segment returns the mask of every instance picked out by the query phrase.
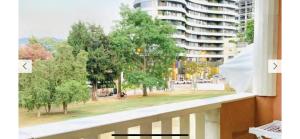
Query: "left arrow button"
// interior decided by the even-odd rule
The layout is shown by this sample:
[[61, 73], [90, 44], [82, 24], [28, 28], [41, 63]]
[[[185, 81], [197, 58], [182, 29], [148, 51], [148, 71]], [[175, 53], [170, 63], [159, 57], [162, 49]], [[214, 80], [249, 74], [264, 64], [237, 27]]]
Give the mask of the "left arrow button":
[[31, 73], [32, 71], [32, 61], [30, 60], [19, 60], [19, 73]]

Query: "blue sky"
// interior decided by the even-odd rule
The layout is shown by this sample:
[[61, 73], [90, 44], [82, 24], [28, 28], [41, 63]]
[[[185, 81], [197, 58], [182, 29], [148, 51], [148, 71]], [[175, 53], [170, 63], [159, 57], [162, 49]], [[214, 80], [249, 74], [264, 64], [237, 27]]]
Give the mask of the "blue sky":
[[105, 32], [108, 33], [113, 25], [114, 21], [118, 20], [120, 19], [119, 12], [119, 8], [122, 3], [132, 6], [134, 0], [19, 0], [19, 38], [28, 37], [33, 35], [39, 37], [54, 37], [64, 39], [66, 38], [69, 32], [71, 25], [80, 20], [92, 23], [99, 24], [103, 27]]

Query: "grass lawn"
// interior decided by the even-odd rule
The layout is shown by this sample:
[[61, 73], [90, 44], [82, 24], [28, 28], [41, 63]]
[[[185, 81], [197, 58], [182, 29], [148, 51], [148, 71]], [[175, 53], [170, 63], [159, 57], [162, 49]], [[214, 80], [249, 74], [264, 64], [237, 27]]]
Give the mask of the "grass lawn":
[[68, 107], [68, 114], [64, 115], [62, 112], [62, 107], [58, 107], [52, 106], [52, 112], [49, 114], [42, 113], [41, 117], [39, 118], [36, 117], [36, 112], [32, 111], [28, 112], [26, 109], [20, 108], [19, 111], [19, 127], [23, 127], [59, 121], [70, 119], [90, 116], [109, 113], [139, 108], [150, 106], [158, 105], [183, 101], [197, 99], [212, 97], [224, 95], [232, 94], [232, 92], [217, 91], [181, 91], [179, 92], [149, 93], [149, 96], [145, 97], [141, 96], [129, 96], [122, 99], [118, 99], [115, 97], [100, 98], [97, 102], [90, 101], [85, 103], [71, 104]]

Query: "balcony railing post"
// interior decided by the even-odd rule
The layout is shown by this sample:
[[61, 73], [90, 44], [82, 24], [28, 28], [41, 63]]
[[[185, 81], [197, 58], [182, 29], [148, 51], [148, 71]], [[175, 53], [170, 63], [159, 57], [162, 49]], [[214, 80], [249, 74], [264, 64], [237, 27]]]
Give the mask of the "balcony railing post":
[[[190, 132], [190, 118], [189, 114], [187, 115], [180, 116], [180, 134], [189, 134]], [[180, 139], [189, 139], [189, 136], [181, 136]]]
[[[140, 126], [140, 134], [152, 134], [152, 123], [145, 123], [141, 125]], [[151, 136], [141, 136], [140, 139], [151, 139]]]
[[196, 139], [205, 139], [205, 113], [203, 111], [195, 113], [195, 133]]
[[100, 139], [100, 135], [93, 135], [89, 136], [82, 139]]
[[[119, 128], [119, 129], [115, 131], [115, 134], [127, 134], [128, 132], [128, 128], [121, 128], [123, 127]], [[129, 137], [125, 136], [115, 136], [115, 139], [126, 139]]]
[[[163, 119], [161, 122], [161, 133], [164, 134], [172, 134], [172, 118], [167, 118], [169, 119]], [[172, 136], [162, 136], [162, 139], [172, 139]]]

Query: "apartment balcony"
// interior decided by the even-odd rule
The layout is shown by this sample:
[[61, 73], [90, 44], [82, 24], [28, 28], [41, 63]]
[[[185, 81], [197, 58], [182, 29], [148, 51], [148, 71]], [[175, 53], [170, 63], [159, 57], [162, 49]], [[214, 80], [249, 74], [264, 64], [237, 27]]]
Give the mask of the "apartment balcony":
[[230, 20], [230, 18], [216, 17], [205, 17], [198, 15], [196, 15], [188, 13], [186, 15], [191, 18], [196, 19], [210, 21], [220, 21], [227, 22], [238, 23], [238, 22], [235, 18], [231, 18]]
[[217, 44], [224, 43], [224, 40], [212, 39], [207, 39], [193, 38], [185, 37], [184, 39], [189, 42], [200, 43], [216, 43]]
[[191, 34], [198, 35], [213, 36], [225, 36], [234, 37], [237, 35], [233, 33], [229, 33], [217, 32], [206, 32], [196, 31], [190, 30], [186, 30], [186, 32]]
[[186, 54], [186, 57], [199, 58], [224, 58], [224, 55], [222, 54], [216, 54], [213, 53], [209, 54]]
[[162, 10], [175, 11], [179, 12], [186, 13], [186, 12], [185, 8], [177, 6], [166, 6], [168, 5], [164, 6], [160, 5], [156, 8], [158, 8], [158, 10]]
[[205, 10], [207, 9], [197, 8], [190, 5], [186, 5], [188, 9], [190, 9], [196, 11], [205, 13], [218, 14], [227, 15], [238, 16], [238, 13], [233, 11], [229, 11], [219, 10], [207, 10], [209, 9]]
[[[245, 115], [254, 113], [252, 105], [254, 106], [254, 102], [255, 96], [251, 93], [243, 93], [239, 94], [236, 94], [210, 98], [181, 102], [149, 107], [126, 111], [113, 113], [90, 117], [71, 120], [23, 128], [20, 129], [19, 134], [19, 139], [97, 139], [104, 138], [102, 135], [106, 133], [123, 134], [153, 134], [154, 128], [159, 129], [161, 134], [185, 134], [189, 136], [181, 136], [180, 139], [186, 139], [190, 138], [201, 139], [220, 139], [227, 133], [231, 134], [231, 131], [237, 130], [236, 127], [243, 127], [235, 124], [245, 124], [245, 121], [254, 121], [248, 116], [243, 116], [239, 122], [235, 123], [231, 123], [234, 127], [227, 129], [229, 126], [223, 123], [226, 122], [230, 122], [231, 118], [235, 118], [239, 112], [233, 112], [227, 108], [237, 102], [239, 107], [234, 109], [250, 112]], [[130, 133], [128, 129], [134, 127], [140, 129]], [[115, 139], [126, 139], [129, 137], [123, 136], [115, 136]], [[160, 127], [153, 127], [153, 123], [160, 122]], [[141, 139], [151, 139], [151, 136], [141, 136]], [[163, 136], [162, 139], [170, 139], [173, 137], [167, 136]], [[172, 122], [173, 117], [174, 118], [180, 119], [175, 122]], [[176, 133], [171, 131], [176, 128], [178, 129]], [[109, 137], [105, 137], [105, 139], [109, 139], [114, 137], [110, 136]], [[243, 128], [239, 128], [239, 130], [246, 130]], [[252, 126], [252, 123], [249, 123], [248, 126]]]
[[200, 50], [211, 51], [222, 51], [225, 49], [222, 47], [217, 47], [205, 46], [201, 47], [197, 46], [189, 46], [184, 44], [178, 43], [177, 44], [178, 46], [184, 48], [188, 50], [197, 50], [202, 51]]
[[[176, 2], [186, 5], [186, 3], [187, 5], [186, 0], [165, 0], [168, 1], [172, 2]], [[138, 1], [142, 1], [140, 0], [135, 0]]]
[[237, 30], [237, 27], [233, 26], [221, 25], [207, 25], [196, 23], [197, 22], [186, 21], [186, 24], [190, 26], [199, 27], [205, 28], [218, 29], [226, 29]]
[[235, 4], [225, 3], [217, 3], [209, 2], [205, 0], [189, 0], [189, 1], [199, 4], [209, 6], [213, 6], [224, 7], [238, 9], [238, 6], [234, 5]]
[[184, 22], [186, 22], [186, 20], [183, 16], [169, 15], [158, 15], [157, 18], [159, 19], [172, 20], [176, 20]]
[[[176, 2], [186, 5], [186, 0], [167, 0], [169, 1]], [[137, 5], [136, 4], [144, 2], [146, 0], [134, 0], [133, 5]]]
[[189, 42], [202, 43], [224, 43], [224, 40], [212, 39], [202, 39], [190, 38], [186, 37], [185, 40]]
[[186, 37], [184, 34], [173, 34], [172, 37], [175, 38], [180, 39], [184, 39], [185, 41]]
[[184, 25], [175, 25], [175, 28], [178, 30], [184, 30], [185, 32], [186, 28]]

